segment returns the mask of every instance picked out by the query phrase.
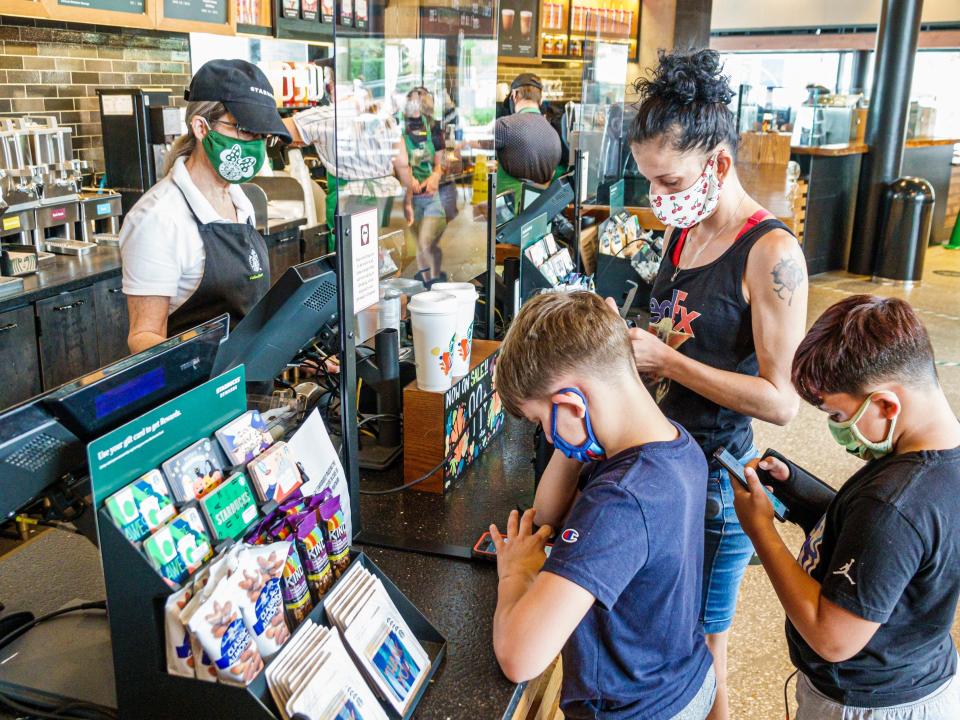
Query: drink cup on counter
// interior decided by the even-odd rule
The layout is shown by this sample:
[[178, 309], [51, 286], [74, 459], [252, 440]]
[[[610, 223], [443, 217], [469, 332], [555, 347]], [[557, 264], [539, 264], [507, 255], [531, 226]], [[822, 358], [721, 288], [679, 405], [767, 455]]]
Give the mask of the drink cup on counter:
[[448, 293], [456, 297], [458, 305], [455, 348], [452, 372], [452, 377], [461, 377], [469, 373], [472, 348], [473, 330], [478, 293], [474, 285], [467, 282], [443, 282], [432, 285], [434, 291]]
[[501, 12], [501, 22], [503, 31], [509, 33], [513, 26], [515, 14], [515, 10], [508, 8], [504, 8]]
[[522, 10], [520, 13], [520, 29], [521, 33], [524, 37], [528, 37], [531, 31], [533, 14], [531, 11]]
[[459, 306], [458, 299], [454, 294], [431, 290], [414, 296], [410, 301], [408, 307], [411, 317], [417, 381], [419, 388], [426, 391], [443, 392], [451, 387]]

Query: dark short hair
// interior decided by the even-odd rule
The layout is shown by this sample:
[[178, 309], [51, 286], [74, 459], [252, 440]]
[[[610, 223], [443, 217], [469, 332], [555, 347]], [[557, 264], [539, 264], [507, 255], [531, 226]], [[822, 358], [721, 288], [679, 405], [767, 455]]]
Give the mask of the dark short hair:
[[841, 393], [858, 395], [877, 384], [895, 380], [909, 386], [918, 386], [938, 382], [934, 360], [934, 352], [926, 329], [911, 306], [903, 300], [863, 294], [851, 296], [829, 307], [816, 321], [798, 347], [792, 366], [792, 381], [799, 394], [812, 405], [821, 406], [824, 394]]
[[719, 53], [708, 48], [683, 52], [666, 53], [661, 49], [658, 54], [659, 62], [651, 77], [636, 80], [635, 89], [640, 98], [637, 108], [637, 115], [630, 134], [630, 143], [642, 143], [649, 140], [668, 140], [679, 152], [696, 148], [709, 152], [725, 141], [735, 156], [739, 141], [735, 115], [728, 106], [734, 96], [728, 77], [724, 75]]

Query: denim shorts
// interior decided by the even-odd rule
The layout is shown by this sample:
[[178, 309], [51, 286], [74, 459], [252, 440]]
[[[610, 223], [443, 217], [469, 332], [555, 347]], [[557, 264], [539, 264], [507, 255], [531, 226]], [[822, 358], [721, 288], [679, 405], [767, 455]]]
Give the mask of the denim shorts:
[[[725, 469], [713, 469], [709, 472], [705, 518], [705, 539], [701, 610], [700, 619], [706, 634], [720, 633], [730, 629], [735, 612], [738, 593], [744, 572], [754, 552], [752, 543], [743, 531], [734, 508], [734, 494], [729, 475]], [[744, 463], [759, 456], [757, 448], [751, 448], [739, 460]]]
[[415, 222], [420, 222], [424, 217], [437, 218], [445, 218], [444, 210], [438, 193], [425, 194], [413, 195], [412, 202]]
[[882, 708], [862, 708], [842, 705], [824, 695], [816, 689], [804, 675], [799, 673], [796, 691], [796, 698], [798, 705], [796, 720], [955, 720], [960, 717], [960, 679], [955, 675], [930, 694], [914, 702]]

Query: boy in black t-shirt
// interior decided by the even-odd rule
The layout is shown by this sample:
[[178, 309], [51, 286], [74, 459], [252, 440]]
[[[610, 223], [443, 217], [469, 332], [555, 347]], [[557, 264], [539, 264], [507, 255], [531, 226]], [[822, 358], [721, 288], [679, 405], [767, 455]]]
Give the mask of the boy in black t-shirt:
[[[557, 449], [539, 485], [535, 502], [536, 516], [545, 526], [533, 534], [534, 511], [509, 517], [506, 541], [493, 525], [490, 530], [497, 549], [499, 584], [493, 632], [495, 653], [506, 676], [517, 683], [539, 675], [562, 649], [564, 662], [561, 708], [567, 718], [604, 718], [608, 720], [704, 720], [714, 702], [716, 683], [712, 660], [699, 623], [707, 469], [702, 451], [689, 434], [662, 414], [636, 374], [626, 324], [596, 294], [582, 292], [541, 294], [526, 302], [513, 322], [500, 350], [494, 381], [506, 410], [540, 424]], [[543, 551], [551, 523], [560, 529], [549, 559]]]
[[[794, 559], [774, 528], [772, 509], [752, 468], [746, 471], [750, 492], [735, 484], [737, 512], [787, 613], [786, 630], [791, 659], [799, 671], [797, 720], [954, 720], [960, 717], [960, 683], [957, 679], [957, 655], [950, 633], [960, 591], [960, 425], [940, 386], [928, 334], [909, 304], [899, 299], [857, 295], [833, 305], [817, 320], [795, 353], [791, 380], [803, 398], [827, 413], [831, 434], [847, 451], [858, 455], [868, 463], [845, 483], [808, 536], [798, 559]], [[798, 469], [768, 458], [759, 464], [775, 482], [789, 480]]]

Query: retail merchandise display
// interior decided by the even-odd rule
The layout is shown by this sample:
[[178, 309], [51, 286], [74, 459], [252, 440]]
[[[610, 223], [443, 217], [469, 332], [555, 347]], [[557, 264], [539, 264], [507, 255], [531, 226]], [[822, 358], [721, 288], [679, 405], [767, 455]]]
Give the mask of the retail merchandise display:
[[652, 284], [658, 272], [662, 256], [662, 237], [655, 236], [651, 230], [644, 231], [640, 229], [638, 217], [624, 211], [615, 214], [601, 225], [598, 235], [598, 254], [628, 259], [639, 277], [648, 284]]
[[559, 248], [551, 232], [546, 235], [527, 246], [524, 250], [524, 255], [543, 278], [549, 286], [548, 290], [560, 291], [593, 290], [592, 277], [575, 272], [575, 266], [570, 254], [569, 249], [565, 247]]

